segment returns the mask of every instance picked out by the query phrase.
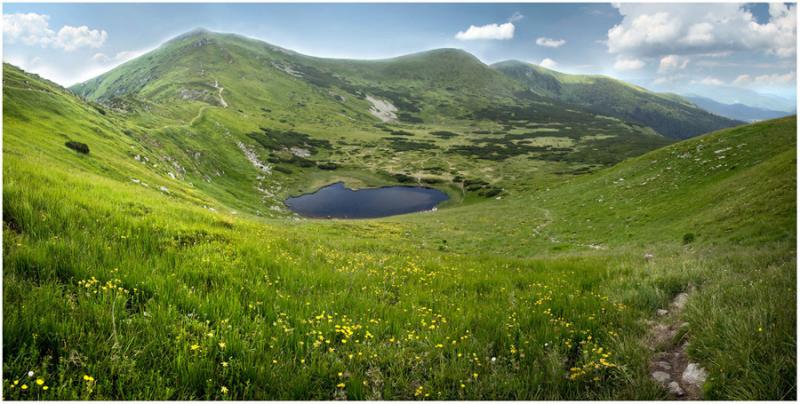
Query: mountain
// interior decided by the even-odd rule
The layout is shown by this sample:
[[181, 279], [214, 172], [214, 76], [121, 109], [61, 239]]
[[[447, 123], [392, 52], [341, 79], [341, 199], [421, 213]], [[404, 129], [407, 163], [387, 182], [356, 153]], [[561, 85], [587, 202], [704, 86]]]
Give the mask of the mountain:
[[[346, 119], [366, 123], [376, 120], [368, 111], [376, 109], [375, 101], [387, 101], [385, 115], [395, 121], [415, 124], [450, 124], [472, 120], [492, 120], [506, 126], [512, 115], [521, 113], [536, 116], [543, 121], [562, 120], [583, 121], [587, 118], [570, 118], [574, 111], [616, 118], [639, 126], [648, 127], [669, 138], [680, 139], [741, 123], [709, 114], [690, 103], [602, 77], [567, 75], [518, 62], [507, 62], [488, 66], [469, 53], [454, 49], [440, 49], [384, 60], [365, 61], [319, 58], [307, 56], [255, 40], [231, 34], [220, 34], [199, 30], [174, 38], [158, 49], [70, 89], [88, 99], [128, 109], [138, 104], [158, 103], [163, 115], [178, 119], [187, 118], [196, 109], [191, 102], [218, 104], [223, 100], [216, 94], [225, 91], [225, 102], [242, 107], [256, 105], [273, 110], [314, 105], [313, 111], [291, 117], [312, 122], [331, 118], [343, 124]], [[225, 90], [219, 90], [214, 83], [221, 83]]]
[[697, 83], [689, 86], [673, 88], [669, 91], [674, 91], [684, 96], [696, 96], [714, 99], [715, 101], [727, 104], [744, 104], [752, 107], [770, 110], [795, 113], [796, 109], [796, 97], [788, 98], [772, 94], [762, 93], [745, 88], [722, 85], [706, 85]]
[[754, 107], [739, 103], [731, 104], [721, 103], [709, 98], [697, 96], [685, 96], [683, 97], [701, 108], [718, 115], [743, 121], [752, 122], [792, 115], [792, 112], [777, 111]]
[[493, 68], [518, 81], [537, 94], [558, 99], [564, 102], [578, 105], [596, 113], [627, 120], [651, 127], [660, 133], [671, 138], [684, 139], [703, 133], [740, 124], [743, 122], [714, 115], [675, 95], [653, 93], [640, 87], [602, 76], [571, 75], [558, 72], [535, 65], [518, 61], [506, 61], [493, 64]]

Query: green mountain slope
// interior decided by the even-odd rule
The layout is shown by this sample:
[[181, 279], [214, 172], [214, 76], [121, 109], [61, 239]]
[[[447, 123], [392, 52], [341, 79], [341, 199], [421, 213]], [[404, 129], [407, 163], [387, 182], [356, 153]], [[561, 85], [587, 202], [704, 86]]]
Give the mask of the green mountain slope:
[[[423, 149], [398, 152], [384, 143], [387, 132], [372, 125], [347, 124], [336, 131], [298, 115], [293, 132], [274, 132], [292, 127], [269, 114], [293, 115], [274, 98], [263, 98], [277, 109], [256, 115], [257, 106], [244, 105], [265, 93], [236, 86], [235, 74], [254, 75], [256, 65], [237, 67], [233, 74], [217, 65], [199, 82], [170, 69], [154, 71], [152, 79], [128, 96], [97, 97], [104, 105], [90, 104], [60, 87], [4, 64], [3, 229], [3, 363], [5, 399], [663, 399], [668, 396], [649, 376], [648, 322], [676, 293], [694, 288], [684, 315], [689, 358], [709, 370], [706, 399], [783, 399], [796, 396], [796, 312], [786, 302], [795, 297], [796, 121], [794, 117], [724, 130], [668, 146], [587, 175], [554, 172], [578, 166], [568, 161], [542, 160], [550, 151], [493, 160], [465, 156], [463, 146], [488, 147], [488, 142], [438, 138]], [[347, 177], [369, 183], [387, 183], [391, 177], [379, 174], [380, 167], [438, 166], [448, 179], [450, 164], [458, 173], [504, 186], [500, 200], [471, 194], [435, 212], [364, 221], [296, 220], [290, 216], [258, 217], [265, 196], [256, 186], [285, 189]], [[311, 160], [354, 161], [332, 172], [280, 161], [297, 138], [314, 151]], [[304, 79], [276, 75], [272, 84], [243, 80], [255, 86], [307, 86], [322, 108], [326, 92]], [[133, 63], [105, 87], [105, 94], [137, 82], [149, 68]], [[457, 128], [465, 139], [508, 139], [496, 153], [515, 150], [514, 128], [500, 134], [470, 133], [468, 124]], [[452, 127], [390, 124], [388, 128], [412, 132], [408, 142], [436, 138], [427, 132]], [[208, 95], [162, 111], [185, 88], [207, 91]], [[208, 77], [219, 76], [227, 106], [216, 102]], [[270, 175], [250, 164], [254, 154], [258, 160], [276, 159]], [[68, 140], [88, 144], [88, 155], [66, 147]], [[454, 182], [439, 185], [456, 197], [462, 193]], [[498, 130], [485, 123], [471, 130]], [[291, 173], [278, 173], [274, 167], [291, 167]]]
[[742, 122], [714, 115], [675, 95], [652, 93], [642, 88], [603, 76], [585, 76], [564, 74], [535, 65], [517, 61], [506, 61], [492, 65], [493, 68], [518, 81], [536, 93], [581, 106], [594, 112], [627, 120], [651, 127], [660, 133], [671, 138], [684, 139], [715, 130], [736, 125]]
[[[236, 195], [234, 205], [249, 212], [269, 215], [285, 213], [281, 198], [339, 179], [354, 185], [378, 185], [400, 181], [437, 184], [459, 200], [479, 199], [502, 191], [516, 192], [522, 179], [534, 175], [541, 181], [556, 180], [561, 174], [588, 172], [673, 142], [648, 127], [601, 115], [526, 91], [523, 87], [463, 51], [443, 49], [381, 61], [332, 60], [309, 57], [237, 35], [211, 33], [200, 30], [177, 37], [156, 50], [71, 89], [82, 97], [100, 103], [138, 128], [135, 133], [143, 142], [166, 148], [159, 158], [186, 171], [181, 179], [220, 199]], [[213, 144], [223, 159], [196, 153]], [[268, 174], [247, 162], [246, 158], [276, 168]], [[300, 157], [293, 154], [314, 142], [310, 156]], [[467, 183], [487, 184], [478, 188], [467, 187]], [[328, 171], [319, 167], [337, 167]]]

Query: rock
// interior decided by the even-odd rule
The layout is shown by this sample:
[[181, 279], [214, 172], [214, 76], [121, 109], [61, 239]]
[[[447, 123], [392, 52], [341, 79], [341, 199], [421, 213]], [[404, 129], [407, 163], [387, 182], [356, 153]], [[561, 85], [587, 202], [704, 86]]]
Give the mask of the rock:
[[662, 369], [667, 370], [671, 370], [672, 368], [671, 364], [668, 362], [664, 361], [660, 361], [656, 363], [656, 367], [657, 366]]
[[698, 364], [696, 363], [689, 363], [683, 373], [682, 378], [683, 382], [697, 386], [699, 389], [703, 385], [708, 375], [707, 371]]
[[672, 394], [676, 396], [680, 397], [684, 395], [684, 391], [683, 390], [677, 382], [673, 381], [668, 384], [668, 391]]
[[669, 313], [668, 310], [662, 309], [658, 309], [656, 313], [657, 313], [658, 316], [664, 316], [668, 314]]
[[672, 306], [676, 308], [678, 310], [682, 310], [685, 306], [688, 300], [689, 295], [688, 294], [684, 292], [677, 295], [674, 299], [672, 303]]
[[671, 376], [667, 373], [662, 371], [656, 371], [651, 374], [651, 375], [655, 381], [656, 381], [661, 384], [666, 384], [671, 380]]
[[654, 257], [655, 256], [651, 253], [648, 253], [644, 254], [644, 259], [647, 261], [651, 261]]

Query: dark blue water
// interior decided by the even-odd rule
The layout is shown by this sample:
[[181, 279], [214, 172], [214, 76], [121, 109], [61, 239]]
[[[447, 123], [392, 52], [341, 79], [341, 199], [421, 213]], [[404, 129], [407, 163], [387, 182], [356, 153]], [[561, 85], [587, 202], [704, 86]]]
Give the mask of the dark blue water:
[[322, 218], [376, 218], [428, 210], [432, 209], [439, 203], [448, 199], [447, 195], [439, 190], [419, 187], [396, 186], [355, 190], [348, 189], [341, 181], [322, 188], [313, 193], [289, 198], [284, 202], [289, 209], [305, 217]]

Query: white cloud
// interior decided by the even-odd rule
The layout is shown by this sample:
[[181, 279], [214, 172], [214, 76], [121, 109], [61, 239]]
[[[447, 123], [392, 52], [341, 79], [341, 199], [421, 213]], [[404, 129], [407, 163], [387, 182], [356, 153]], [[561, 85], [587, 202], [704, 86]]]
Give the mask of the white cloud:
[[557, 48], [564, 45], [567, 41], [563, 39], [555, 39], [543, 37], [540, 37], [536, 39], [536, 44], [540, 46], [546, 47]]
[[515, 12], [509, 19], [508, 21], [511, 22], [515, 22], [523, 19], [524, 17], [524, 15], [518, 12]]
[[59, 48], [69, 52], [83, 47], [98, 48], [107, 40], [107, 31], [92, 29], [86, 26], [75, 27], [67, 25], [60, 28], [57, 32], [49, 27], [49, 16], [33, 13], [3, 14], [3, 32], [4, 40], [9, 44], [21, 43], [30, 46], [35, 46]]
[[631, 58], [617, 58], [617, 59], [614, 65], [614, 69], [619, 70], [637, 70], [642, 68], [645, 66], [645, 62], [639, 59]]
[[3, 32], [4, 40], [9, 44], [22, 43], [26, 45], [38, 45], [47, 46], [52, 38], [56, 33], [49, 29], [49, 16], [32, 13], [18, 13], [16, 14], [3, 14]]
[[734, 85], [743, 86], [755, 86], [776, 87], [785, 86], [794, 83], [796, 76], [794, 71], [781, 74], [779, 73], [760, 75], [754, 77], [747, 74], [743, 74], [737, 77], [733, 82]]
[[505, 40], [512, 39], [514, 35], [515, 25], [511, 22], [500, 24], [491, 24], [480, 26], [471, 25], [466, 31], [461, 31], [456, 34], [454, 38], [461, 40], [482, 40], [486, 39], [495, 40]]
[[557, 67], [558, 63], [553, 60], [549, 58], [545, 58], [539, 63], [538, 63], [540, 66], [549, 69], [553, 69]]
[[83, 47], [98, 48], [103, 45], [107, 38], [107, 33], [103, 30], [92, 30], [85, 26], [76, 27], [68, 26], [64, 26], [59, 31], [55, 39], [54, 46], [69, 52]]
[[702, 4], [660, 4], [624, 3], [615, 5], [623, 17], [622, 22], [609, 30], [607, 44], [609, 52], [634, 56], [654, 56], [674, 54], [683, 55], [747, 50], [756, 51], [763, 51], [783, 57], [794, 56], [796, 48], [796, 6], [779, 3], [771, 3], [769, 7], [769, 20], [762, 24], [748, 11], [739, 4], [724, 3]]
[[676, 55], [668, 55], [662, 58], [661, 58], [658, 71], [660, 73], [665, 73], [677, 70], [685, 69], [690, 61], [688, 57], [684, 57]]
[[699, 80], [692, 80], [691, 83], [696, 84], [700, 84], [712, 86], [720, 86], [725, 84], [723, 81], [715, 77], [714, 77], [709, 76]]
[[122, 51], [111, 57], [103, 53], [96, 53], [92, 58], [93, 61], [99, 64], [113, 64], [115, 65], [123, 63], [127, 61], [135, 58], [143, 54], [148, 52], [150, 50], [137, 50], [133, 51]]

